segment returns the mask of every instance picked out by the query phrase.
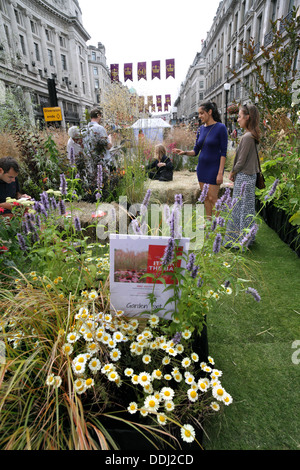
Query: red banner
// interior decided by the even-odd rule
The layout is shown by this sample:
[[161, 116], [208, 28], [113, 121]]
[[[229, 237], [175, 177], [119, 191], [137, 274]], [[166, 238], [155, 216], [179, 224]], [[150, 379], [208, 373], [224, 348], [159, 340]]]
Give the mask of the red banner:
[[167, 59], [166, 62], [166, 78], [171, 77], [175, 78], [175, 59]]
[[147, 80], [146, 75], [146, 62], [138, 62], [137, 75], [138, 73], [138, 80], [142, 79], [143, 77], [146, 81]]
[[112, 64], [110, 65], [111, 75], [111, 81], [119, 81], [119, 65], [117, 64]]
[[152, 79], [156, 78], [160, 79], [160, 61], [152, 61], [152, 69], [151, 67], [152, 73]]
[[126, 83], [126, 80], [133, 80], [133, 74], [132, 63], [125, 63], [124, 66], [124, 80]]

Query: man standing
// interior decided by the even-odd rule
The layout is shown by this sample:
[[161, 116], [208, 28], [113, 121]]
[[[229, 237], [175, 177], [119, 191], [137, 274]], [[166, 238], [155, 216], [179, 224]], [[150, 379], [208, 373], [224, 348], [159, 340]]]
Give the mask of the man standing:
[[[109, 150], [112, 146], [110, 139], [104, 127], [100, 124], [102, 116], [99, 108], [93, 108], [90, 113], [91, 120], [88, 124], [84, 133], [85, 134], [83, 142], [86, 154], [90, 155], [94, 160], [102, 157], [104, 164], [109, 163], [110, 159], [110, 154]], [[101, 161], [96, 162], [101, 164]]]
[[19, 167], [18, 162], [14, 159], [10, 157], [5, 157], [0, 159], [0, 208], [4, 209], [4, 213], [1, 209], [0, 215], [7, 215], [11, 214], [11, 204], [6, 202], [6, 198], [19, 199], [22, 197], [17, 176], [19, 172]]

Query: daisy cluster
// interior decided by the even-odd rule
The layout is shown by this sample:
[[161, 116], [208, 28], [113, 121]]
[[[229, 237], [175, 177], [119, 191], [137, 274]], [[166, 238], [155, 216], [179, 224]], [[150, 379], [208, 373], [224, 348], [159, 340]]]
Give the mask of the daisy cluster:
[[[185, 407], [196, 406], [198, 411], [203, 409], [203, 397], [207, 398], [207, 392], [211, 391], [212, 396], [207, 403], [215, 411], [219, 410], [221, 403], [228, 405], [232, 402], [232, 398], [222, 386], [220, 380], [222, 372], [214, 367], [214, 360], [210, 356], [208, 363], [200, 362], [198, 354], [190, 350], [189, 340], [192, 335], [191, 330], [187, 328], [170, 339], [163, 333], [162, 320], [156, 315], [149, 315], [147, 319], [126, 318], [122, 310], [112, 313], [99, 312], [96, 307], [98, 295], [96, 291], [82, 291], [83, 300], [80, 304], [72, 327], [65, 335], [66, 340], [62, 347], [64, 354], [69, 357], [74, 378], [74, 388], [79, 395], [106, 379], [110, 382], [114, 382], [117, 387], [128, 386], [136, 390], [136, 401], [131, 401], [126, 410], [131, 414], [139, 413], [141, 416], [153, 418], [159, 425], [164, 426], [179, 419], [185, 411]], [[195, 432], [191, 425], [180, 426], [182, 438], [189, 443], [195, 439]]]

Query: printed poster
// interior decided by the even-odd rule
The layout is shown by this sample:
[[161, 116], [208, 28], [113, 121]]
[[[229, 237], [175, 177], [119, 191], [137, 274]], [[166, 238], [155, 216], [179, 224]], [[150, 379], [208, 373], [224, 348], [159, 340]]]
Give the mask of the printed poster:
[[[163, 282], [158, 280], [153, 279], [161, 276], [162, 265], [161, 261], [170, 237], [146, 236], [119, 234], [110, 234], [110, 301], [112, 310], [123, 310], [126, 315], [130, 316], [139, 315], [146, 310], [150, 310], [150, 304], [147, 294], [154, 292], [156, 299], [154, 307], [162, 309], [156, 314], [170, 320], [174, 306], [170, 303], [165, 307], [166, 302], [173, 293], [172, 289], [165, 291], [165, 286]], [[174, 270], [175, 265], [171, 263], [164, 271], [164, 278], [167, 285], [173, 284], [174, 280], [171, 274]], [[179, 254], [188, 253], [189, 242], [189, 238], [183, 238], [179, 240], [177, 248]], [[177, 267], [185, 268], [186, 264], [185, 259], [180, 259], [176, 261]], [[146, 275], [151, 273], [151, 277]]]

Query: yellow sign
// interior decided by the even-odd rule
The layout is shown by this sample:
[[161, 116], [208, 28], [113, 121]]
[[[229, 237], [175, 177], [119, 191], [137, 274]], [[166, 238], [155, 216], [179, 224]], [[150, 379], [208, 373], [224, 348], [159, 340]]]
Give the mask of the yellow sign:
[[48, 108], [43, 108], [43, 110], [45, 121], [62, 121], [62, 117], [61, 108], [59, 107], [52, 107]]

